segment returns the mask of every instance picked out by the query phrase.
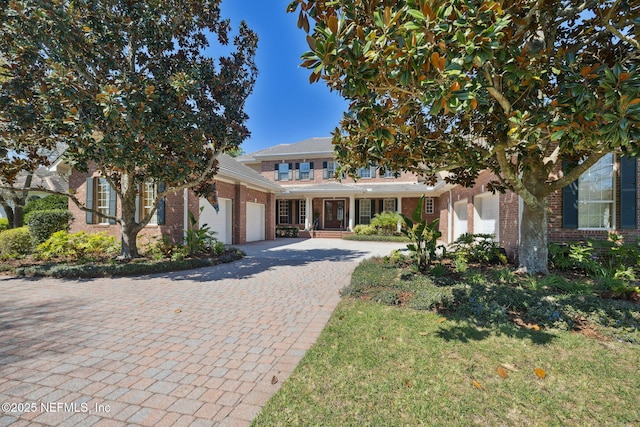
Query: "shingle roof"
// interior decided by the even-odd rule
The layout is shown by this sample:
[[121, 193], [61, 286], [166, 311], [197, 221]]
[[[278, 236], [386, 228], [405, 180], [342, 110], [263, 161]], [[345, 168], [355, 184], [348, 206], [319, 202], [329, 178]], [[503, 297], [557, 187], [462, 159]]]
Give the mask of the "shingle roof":
[[[68, 183], [64, 177], [55, 172], [49, 171], [49, 169], [45, 167], [39, 167], [34, 173], [30, 187], [34, 189], [41, 187], [48, 190], [62, 192], [68, 192]], [[20, 173], [17, 177], [14, 187], [21, 188], [25, 185], [27, 174], [25, 173]]]
[[218, 174], [222, 177], [234, 178], [240, 180], [250, 182], [261, 187], [277, 191], [281, 191], [281, 187], [277, 184], [269, 180], [253, 169], [240, 163], [232, 157], [226, 154], [220, 154], [218, 158], [219, 164], [219, 169]]
[[291, 144], [282, 144], [244, 155], [236, 159], [243, 163], [251, 163], [263, 158], [273, 157], [296, 156], [314, 154], [325, 154], [329, 155], [333, 154], [332, 137], [320, 137], [316, 138], [311, 138]]

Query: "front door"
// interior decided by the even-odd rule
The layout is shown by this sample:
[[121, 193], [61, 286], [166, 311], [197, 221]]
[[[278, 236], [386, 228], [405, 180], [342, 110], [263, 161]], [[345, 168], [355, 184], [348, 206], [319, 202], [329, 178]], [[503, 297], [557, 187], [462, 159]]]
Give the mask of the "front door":
[[324, 229], [344, 229], [345, 217], [345, 200], [325, 200], [325, 208]]

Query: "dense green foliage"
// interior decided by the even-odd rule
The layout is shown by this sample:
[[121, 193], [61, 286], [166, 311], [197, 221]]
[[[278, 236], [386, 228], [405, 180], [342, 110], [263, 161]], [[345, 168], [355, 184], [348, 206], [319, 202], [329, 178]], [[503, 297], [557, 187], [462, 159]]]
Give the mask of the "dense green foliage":
[[35, 252], [35, 257], [45, 260], [58, 259], [72, 261], [80, 261], [85, 262], [113, 257], [118, 254], [120, 249], [119, 245], [116, 241], [115, 237], [107, 235], [106, 232], [89, 234], [83, 231], [76, 233], [69, 233], [65, 230], [54, 232], [45, 242], [38, 245]]
[[[244, 103], [252, 91], [257, 71], [254, 61], [258, 37], [242, 22], [235, 35], [231, 31], [230, 21], [222, 18], [218, 0], [169, 2], [158, 0], [134, 2], [120, 0], [59, 2], [35, 0], [3, 3], [0, 14], [3, 30], [0, 34], [0, 56], [3, 60], [0, 94], [0, 116], [6, 119], [6, 141], [22, 135], [25, 129], [43, 128], [43, 139], [52, 134], [66, 144], [65, 160], [78, 170], [86, 172], [92, 162], [116, 192], [120, 207], [118, 217], [108, 217], [119, 222], [122, 230], [122, 258], [137, 257], [136, 236], [155, 214], [153, 207], [141, 219], [136, 217], [136, 197], [143, 182], [154, 182], [157, 189], [154, 206], [169, 192], [191, 187], [200, 192], [208, 192], [216, 169], [216, 157], [222, 152], [235, 150], [248, 135]], [[210, 56], [217, 49], [225, 53], [217, 59]], [[69, 197], [83, 208], [84, 201]]]
[[26, 222], [28, 218], [29, 213], [35, 211], [47, 210], [62, 209], [67, 209], [69, 201], [67, 197], [62, 195], [50, 195], [48, 196], [31, 200], [28, 200], [24, 207], [25, 221]]
[[277, 226], [276, 229], [276, 237], [289, 237], [293, 238], [299, 236], [299, 228], [294, 226], [293, 227], [281, 226]]
[[19, 258], [30, 253], [33, 249], [33, 245], [28, 227], [21, 227], [17, 228], [11, 229], [0, 232], [0, 259], [10, 259]]
[[401, 231], [411, 242], [407, 247], [414, 255], [417, 268], [421, 271], [425, 271], [432, 260], [436, 259], [436, 251], [438, 247], [438, 240], [442, 235], [438, 228], [439, 218], [429, 222], [423, 217], [424, 195], [422, 195], [410, 219], [402, 213], [400, 215], [403, 221]]
[[5, 230], [8, 228], [9, 222], [7, 218], [0, 218], [0, 232]]
[[30, 212], [26, 222], [35, 245], [44, 242], [56, 232], [63, 230], [68, 232], [70, 223], [74, 217], [69, 210], [63, 209], [54, 209], [50, 210], [38, 210]]
[[[374, 163], [386, 171], [407, 171], [425, 175], [430, 182], [443, 178], [438, 172], [449, 171], [446, 181], [470, 186], [481, 171], [490, 170], [496, 175], [488, 190], [513, 190], [523, 199], [519, 260], [524, 272], [547, 272], [546, 212], [548, 195], [567, 186], [607, 153], [638, 155], [640, 149], [640, 75], [638, 71], [640, 3], [615, 0], [591, 1], [569, 0], [497, 2], [485, 0], [403, 0], [399, 1], [369, 0], [293, 0], [287, 10], [299, 12], [298, 26], [306, 31], [310, 50], [304, 54], [302, 66], [311, 71], [310, 82], [323, 81], [349, 101], [349, 110], [333, 134], [337, 156], [344, 172], [355, 174], [358, 168]], [[564, 162], [576, 166], [558, 174]]]
[[376, 229], [379, 234], [390, 235], [396, 234], [398, 230], [398, 225], [401, 221], [401, 217], [399, 213], [395, 212], [383, 212], [375, 214], [371, 220], [370, 225]]

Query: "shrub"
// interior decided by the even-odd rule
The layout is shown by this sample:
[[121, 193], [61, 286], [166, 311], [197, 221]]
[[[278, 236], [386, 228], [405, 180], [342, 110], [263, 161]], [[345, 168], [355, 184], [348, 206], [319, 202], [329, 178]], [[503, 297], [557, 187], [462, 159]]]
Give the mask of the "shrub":
[[[210, 252], [213, 245], [217, 240], [215, 237], [216, 232], [210, 228], [208, 224], [203, 224], [198, 227], [198, 220], [190, 210], [189, 212], [190, 227], [185, 234], [185, 246], [187, 255], [192, 255], [198, 253]], [[172, 260], [176, 255], [172, 253]], [[201, 208], [200, 213], [202, 212], [203, 208]]]
[[498, 264], [496, 263], [506, 264], [507, 260], [505, 252], [493, 239], [493, 234], [480, 234], [464, 233], [453, 243], [452, 248], [455, 253], [455, 257], [463, 260], [467, 262], [477, 262], [483, 264]]
[[9, 226], [8, 219], [6, 218], [0, 218], [0, 232], [5, 230], [8, 229], [8, 224]]
[[359, 224], [354, 227], [354, 234], [359, 235], [373, 235], [377, 234], [377, 230], [373, 226], [369, 225]]
[[73, 219], [71, 212], [67, 210], [56, 209], [54, 210], [44, 210], [31, 212], [27, 221], [32, 238], [36, 244], [42, 243], [51, 237], [52, 234], [59, 231], [69, 231], [69, 222]]
[[276, 227], [276, 237], [298, 237], [299, 235], [299, 228], [297, 227], [293, 227], [280, 226]]
[[422, 208], [424, 205], [424, 195], [422, 195], [416, 208], [412, 214], [411, 218], [401, 214], [400, 215], [403, 221], [401, 232], [412, 242], [406, 246], [415, 256], [417, 269], [426, 273], [427, 266], [436, 258], [436, 251], [438, 248], [438, 240], [442, 235], [438, 228], [439, 219], [435, 219], [431, 223], [422, 217]]
[[177, 245], [172, 242], [167, 236], [163, 235], [161, 238], [157, 238], [157, 240], [149, 243], [145, 245], [145, 255], [155, 260], [170, 259], [173, 251], [177, 248]]
[[0, 259], [10, 259], [23, 256], [31, 252], [33, 245], [28, 227], [21, 227], [0, 232]]
[[397, 231], [398, 224], [401, 220], [401, 217], [399, 213], [393, 212], [383, 212], [375, 215], [371, 220], [371, 226], [375, 228], [378, 233], [386, 235], [394, 235]]
[[44, 197], [30, 200], [26, 203], [23, 211], [25, 215], [25, 222], [28, 217], [30, 213], [36, 211], [49, 210], [68, 209], [68, 199], [66, 196], [58, 195], [51, 195]]
[[77, 233], [71, 234], [63, 230], [55, 233], [46, 241], [38, 246], [36, 252], [36, 257], [46, 260], [57, 258], [76, 261], [79, 260], [93, 260], [117, 255], [121, 249], [116, 241], [115, 237], [107, 235], [106, 232], [93, 234], [89, 234], [83, 231]]
[[215, 255], [220, 255], [225, 252], [225, 245], [221, 241], [217, 241], [213, 246], [212, 250]]

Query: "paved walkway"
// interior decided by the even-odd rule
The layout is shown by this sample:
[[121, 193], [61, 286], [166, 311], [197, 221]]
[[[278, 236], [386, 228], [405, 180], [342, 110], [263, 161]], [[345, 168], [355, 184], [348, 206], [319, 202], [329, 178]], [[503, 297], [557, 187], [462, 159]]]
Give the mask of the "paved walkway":
[[282, 239], [276, 241], [242, 245], [249, 256], [235, 263], [188, 271], [132, 278], [81, 280], [29, 279], [0, 276], [0, 422], [0, 426], [111, 426], [248, 425], [292, 371], [323, 328], [339, 300], [338, 291], [346, 285], [357, 262], [370, 255], [387, 255], [391, 249], [405, 245], [323, 239]]

